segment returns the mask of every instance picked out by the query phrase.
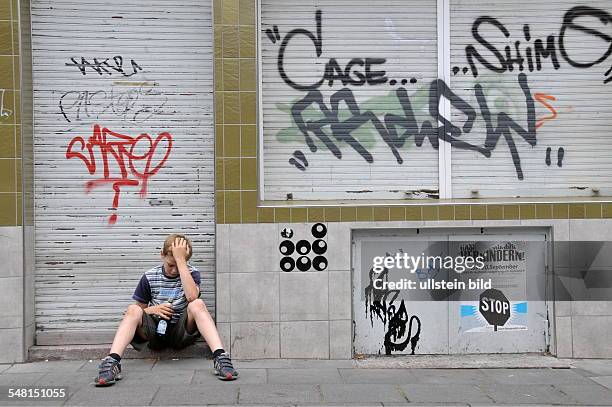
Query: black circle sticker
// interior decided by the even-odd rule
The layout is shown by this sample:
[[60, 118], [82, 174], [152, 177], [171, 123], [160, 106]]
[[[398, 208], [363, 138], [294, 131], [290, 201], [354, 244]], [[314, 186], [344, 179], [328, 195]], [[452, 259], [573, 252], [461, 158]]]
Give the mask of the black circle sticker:
[[298, 258], [297, 263], [297, 267], [299, 270], [304, 272], [309, 270], [311, 266], [311, 261], [308, 257], [304, 256], [302, 256]]
[[282, 241], [279, 247], [279, 249], [280, 253], [286, 256], [290, 255], [294, 252], [295, 248], [294, 243], [288, 240]]
[[326, 234], [327, 230], [326, 226], [322, 223], [317, 223], [312, 226], [312, 227], [311, 231], [313, 236], [318, 239], [323, 238]]
[[320, 255], [326, 252], [327, 248], [327, 244], [324, 240], [318, 239], [313, 242], [312, 247], [313, 252]]
[[311, 243], [306, 240], [301, 240], [297, 242], [296, 246], [296, 250], [299, 254], [304, 255], [308, 254], [310, 252], [311, 248]]
[[280, 266], [283, 271], [288, 272], [292, 271], [295, 267], [295, 261], [290, 257], [285, 257], [280, 261]]
[[328, 264], [327, 259], [323, 256], [317, 256], [313, 258], [312, 264], [315, 270], [320, 271], [322, 271], [326, 269]]

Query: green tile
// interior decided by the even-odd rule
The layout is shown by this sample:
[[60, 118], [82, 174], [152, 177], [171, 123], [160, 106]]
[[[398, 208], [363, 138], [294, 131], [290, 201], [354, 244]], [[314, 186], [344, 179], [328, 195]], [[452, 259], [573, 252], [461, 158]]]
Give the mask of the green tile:
[[223, 90], [223, 58], [215, 58], [215, 90], [218, 91]]
[[[13, 54], [15, 55], [19, 55], [20, 53], [19, 32], [19, 25], [17, 21], [14, 21], [12, 25], [13, 31], [12, 37], [13, 41]], [[14, 13], [17, 15], [17, 12]]]
[[372, 221], [373, 219], [373, 211], [372, 207], [357, 207], [356, 210], [357, 221]]
[[472, 220], [486, 220], [487, 218], [487, 210], [486, 205], [470, 205], [471, 217]]
[[257, 160], [254, 158], [243, 158], [241, 161], [241, 190], [257, 190]]
[[569, 215], [569, 205], [567, 204], [553, 204], [553, 217], [556, 219], [568, 219]]
[[15, 177], [15, 167], [16, 159], [0, 159], [0, 193], [12, 192], [16, 192]]
[[239, 58], [239, 30], [237, 26], [222, 26], [222, 54], [223, 58]]
[[520, 214], [520, 219], [535, 219], [535, 205], [533, 204], [521, 204], [520, 206], [519, 204]]
[[585, 205], [583, 204], [570, 204], [569, 207], [569, 215], [570, 219], [581, 219], [585, 218]]
[[404, 221], [405, 219], [405, 208], [402, 206], [395, 206], [390, 208], [389, 215], [389, 219], [392, 221]]
[[389, 208], [387, 207], [383, 207], [375, 206], [373, 209], [373, 220], [376, 221], [389, 221]]
[[[0, 55], [13, 55], [12, 26], [12, 21], [0, 21]], [[12, 65], [11, 68], [12, 71]]]
[[22, 198], [22, 194], [18, 193], [17, 195], [16, 193], [16, 225], [20, 226], [23, 225], [23, 209]]
[[468, 205], [456, 205], [455, 208], [455, 220], [471, 220], [470, 213], [470, 206]]
[[275, 221], [276, 223], [283, 222], [290, 222], [291, 217], [290, 214], [290, 208], [275, 208]]
[[213, 24], [222, 24], [222, 6], [223, 0], [214, 0], [213, 3]]
[[215, 187], [217, 190], [221, 190], [225, 189], [224, 178], [224, 160], [221, 158], [217, 158], [219, 159], [215, 159]]
[[215, 128], [215, 135], [214, 133], [215, 141], [215, 157], [220, 158], [222, 158], [224, 154], [223, 149], [223, 126], [216, 123]]
[[487, 205], [487, 219], [492, 220], [498, 220], [503, 219], [503, 206], [501, 205]]
[[15, 226], [17, 222], [16, 215], [16, 193], [0, 193], [0, 226]]
[[423, 220], [428, 221], [432, 221], [439, 220], [438, 206], [428, 205], [422, 207], [422, 212]]
[[511, 220], [520, 219], [520, 207], [517, 205], [504, 205], [503, 208], [503, 218], [507, 220]]
[[340, 212], [340, 208], [338, 207], [326, 207], [324, 213], [326, 223], [327, 222], [339, 222], [341, 213]]
[[241, 26], [239, 29], [239, 35], [240, 47], [239, 54], [241, 58], [256, 58], [256, 31], [254, 26]]
[[20, 76], [21, 74], [20, 69], [21, 71], [20, 62], [20, 57], [21, 56], [17, 55], [13, 57], [13, 62], [14, 82], [14, 88], [17, 89], [21, 89], [21, 84], [20, 80], [21, 80]]
[[226, 25], [238, 25], [239, 21], [239, 13], [238, 15], [239, 7], [239, 0], [223, 0], [222, 4], [222, 23]]
[[223, 26], [219, 25], [214, 27], [214, 58], [222, 58], [223, 56], [223, 46], [222, 48], [223, 40]]
[[225, 192], [223, 191], [216, 191], [215, 194], [215, 210], [216, 222], [221, 224], [225, 223]]
[[223, 96], [223, 124], [240, 124], [240, 96], [238, 92], [222, 92]]
[[256, 4], [255, 0], [239, 0], [239, 24], [244, 25], [254, 25], [256, 22], [255, 18], [256, 12]]
[[225, 223], [241, 223], [241, 191], [225, 191]]
[[355, 207], [341, 207], [341, 221], [345, 222], [349, 222], [356, 221], [357, 218], [356, 213], [357, 212]]
[[224, 157], [236, 158], [240, 157], [241, 147], [241, 130], [240, 125], [224, 125], [223, 128], [223, 145]]
[[4, 1], [0, 1], [0, 20], [12, 20], [11, 9], [11, 2], [6, 0], [2, 0]]
[[223, 104], [224, 96], [223, 92], [216, 92], [214, 97], [215, 103], [215, 124], [218, 125], [223, 124]]
[[241, 191], [242, 209], [242, 223], [257, 223], [257, 204], [258, 202], [257, 191]]
[[321, 222], [325, 221], [325, 213], [324, 208], [320, 207], [316, 207], [312, 208], [308, 208], [308, 222]]
[[257, 157], [257, 144], [256, 129], [256, 125], [241, 125], [241, 153], [242, 157]]
[[240, 178], [241, 174], [240, 167], [240, 158], [225, 158], [224, 161], [224, 184], [226, 190], [240, 190]]
[[552, 205], [550, 204], [536, 204], [536, 218], [539, 219], [551, 219], [552, 217]]
[[274, 221], [274, 208], [263, 207], [265, 208], [260, 207], [259, 209], [258, 207], [258, 222], [263, 223], [273, 223]]
[[251, 58], [247, 59], [241, 59], [239, 63], [239, 69], [240, 77], [239, 82], [241, 91], [256, 91], [256, 81], [257, 77], [256, 62], [255, 58]]
[[240, 92], [240, 108], [241, 114], [240, 116], [242, 124], [257, 124], [257, 98], [255, 92]]
[[585, 205], [585, 214], [586, 218], [593, 219], [598, 219], [602, 218], [602, 205], [599, 203], [588, 203], [586, 204]]
[[423, 219], [422, 212], [422, 207], [420, 206], [410, 205], [405, 208], [406, 216], [405, 214], [405, 219], [411, 221], [420, 221]]
[[14, 105], [13, 103], [14, 108], [13, 109], [14, 113], [13, 115], [15, 124], [21, 122], [21, 103], [20, 99], [21, 95], [21, 91], [16, 90], [14, 93]]
[[454, 211], [454, 206], [450, 205], [443, 205], [439, 207], [438, 216], [439, 214], [439, 220], [454, 220], [455, 216]]
[[228, 91], [238, 91], [240, 88], [240, 61], [236, 58], [223, 58], [222, 70], [223, 86], [223, 90]]
[[8, 56], [4, 55], [5, 56], [0, 56], [0, 89], [14, 89], [13, 66], [13, 61], [14, 57], [9, 55]]
[[307, 208], [291, 208], [291, 222], [296, 223], [304, 223], [308, 221], [308, 212]]
[[610, 203], [606, 203], [602, 204], [602, 218], [612, 218], [612, 204]]
[[0, 125], [0, 158], [16, 158], [15, 137], [15, 126], [11, 125]]

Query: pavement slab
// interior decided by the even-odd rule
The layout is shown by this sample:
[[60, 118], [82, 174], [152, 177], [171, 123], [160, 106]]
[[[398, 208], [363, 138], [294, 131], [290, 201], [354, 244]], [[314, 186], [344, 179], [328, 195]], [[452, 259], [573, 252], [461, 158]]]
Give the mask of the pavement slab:
[[403, 402], [408, 403], [400, 388], [396, 385], [390, 384], [372, 384], [365, 386], [361, 384], [324, 384], [320, 386], [324, 402], [357, 403], [369, 403], [394, 402], [399, 403]]
[[311, 368], [307, 369], [268, 369], [268, 383], [273, 384], [319, 384], [324, 383], [328, 384], [335, 383], [344, 383], [343, 379], [340, 375], [338, 369], [330, 368], [326, 368], [315, 369]]
[[201, 386], [185, 385], [175, 386], [177, 385], [162, 385], [152, 401], [151, 405], [197, 405], [220, 404], [232, 405], [237, 403], [238, 399], [238, 386], [227, 383], [219, 383], [214, 385]]
[[552, 404], [561, 405], [572, 405], [577, 404], [575, 400], [551, 385], [505, 385], [498, 384], [494, 385], [485, 385], [479, 386], [485, 393], [497, 403], [517, 405], [518, 404], [541, 404], [548, 405]]
[[570, 369], [552, 369], [547, 368], [543, 369], [487, 369], [483, 371], [490, 380], [500, 384], [534, 385], [539, 384], [563, 384], [561, 383], [576, 384], [580, 383], [589, 384], [593, 384], [590, 379]]
[[[241, 368], [238, 372], [240, 377], [233, 383], [246, 384], [267, 384], [267, 375], [268, 373], [266, 369], [261, 369]], [[192, 379], [191, 384], [203, 385], [214, 384], [218, 384], [222, 382], [214, 373], [213, 369], [209, 369], [205, 370], [196, 370]]]
[[76, 372], [87, 362], [83, 361], [44, 361], [42, 362], [37, 362], [13, 364], [12, 366], [3, 373], [31, 373], [56, 371], [67, 372]]
[[109, 387], [102, 387], [86, 386], [82, 387], [68, 398], [64, 405], [89, 406], [106, 406], [129, 405], [141, 406], [150, 404], [159, 389], [159, 385], [155, 384], [142, 384], [138, 386], [120, 386], [116, 384]]
[[612, 376], [601, 376], [597, 377], [591, 377], [591, 381], [592, 380], [609, 389], [610, 390], [612, 390]]
[[321, 403], [322, 399], [319, 387], [315, 385], [284, 385], [278, 384], [256, 385], [247, 385], [239, 385], [240, 391], [238, 400], [240, 404], [274, 404], [272, 405], [282, 404]]
[[432, 403], [492, 403], [495, 401], [490, 397], [481, 389], [477, 386], [468, 384], [444, 384], [440, 385], [428, 384], [406, 384], [400, 386], [406, 396], [410, 402], [418, 402], [422, 403], [427, 402]]
[[339, 369], [340, 374], [345, 382], [349, 384], [388, 384], [411, 383], [416, 383], [417, 381], [416, 375], [409, 369]]
[[612, 391], [598, 384], [588, 385], [575, 385], [563, 384], [553, 386], [576, 401], [578, 405], [599, 405], [612, 406]]

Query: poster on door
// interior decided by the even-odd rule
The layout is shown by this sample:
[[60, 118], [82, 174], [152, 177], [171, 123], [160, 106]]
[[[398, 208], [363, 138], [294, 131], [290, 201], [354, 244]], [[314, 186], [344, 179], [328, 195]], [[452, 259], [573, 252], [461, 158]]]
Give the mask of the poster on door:
[[460, 275], [461, 280], [474, 279], [490, 280], [492, 284], [491, 288], [478, 293], [471, 292], [469, 296], [458, 303], [460, 319], [460, 332], [490, 332], [528, 330], [528, 303], [526, 293], [527, 264], [526, 259], [526, 242], [520, 241], [496, 241], [492, 242], [480, 241], [478, 242], [461, 242], [456, 246], [462, 256], [472, 255], [482, 257], [484, 264], [484, 268], [468, 270]]

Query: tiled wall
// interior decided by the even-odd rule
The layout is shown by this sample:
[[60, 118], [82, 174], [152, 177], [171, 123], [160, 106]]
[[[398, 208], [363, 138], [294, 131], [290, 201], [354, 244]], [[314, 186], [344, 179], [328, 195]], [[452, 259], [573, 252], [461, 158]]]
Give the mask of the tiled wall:
[[17, 226], [22, 224], [21, 173], [21, 161], [20, 98], [20, 58], [19, 41], [18, 2], [14, 0], [1, 0], [0, 5], [0, 98], [0, 109], [0, 226]]
[[598, 202], [582, 204], [550, 203], [519, 205], [482, 204], [478, 205], [424, 205], [349, 207], [257, 207], [257, 155], [256, 36], [256, 0], [214, 0], [215, 51], [216, 139], [216, 199], [217, 223], [229, 223], [311, 222], [392, 221], [478, 220], [531, 219], [587, 219], [612, 218], [612, 204]]

